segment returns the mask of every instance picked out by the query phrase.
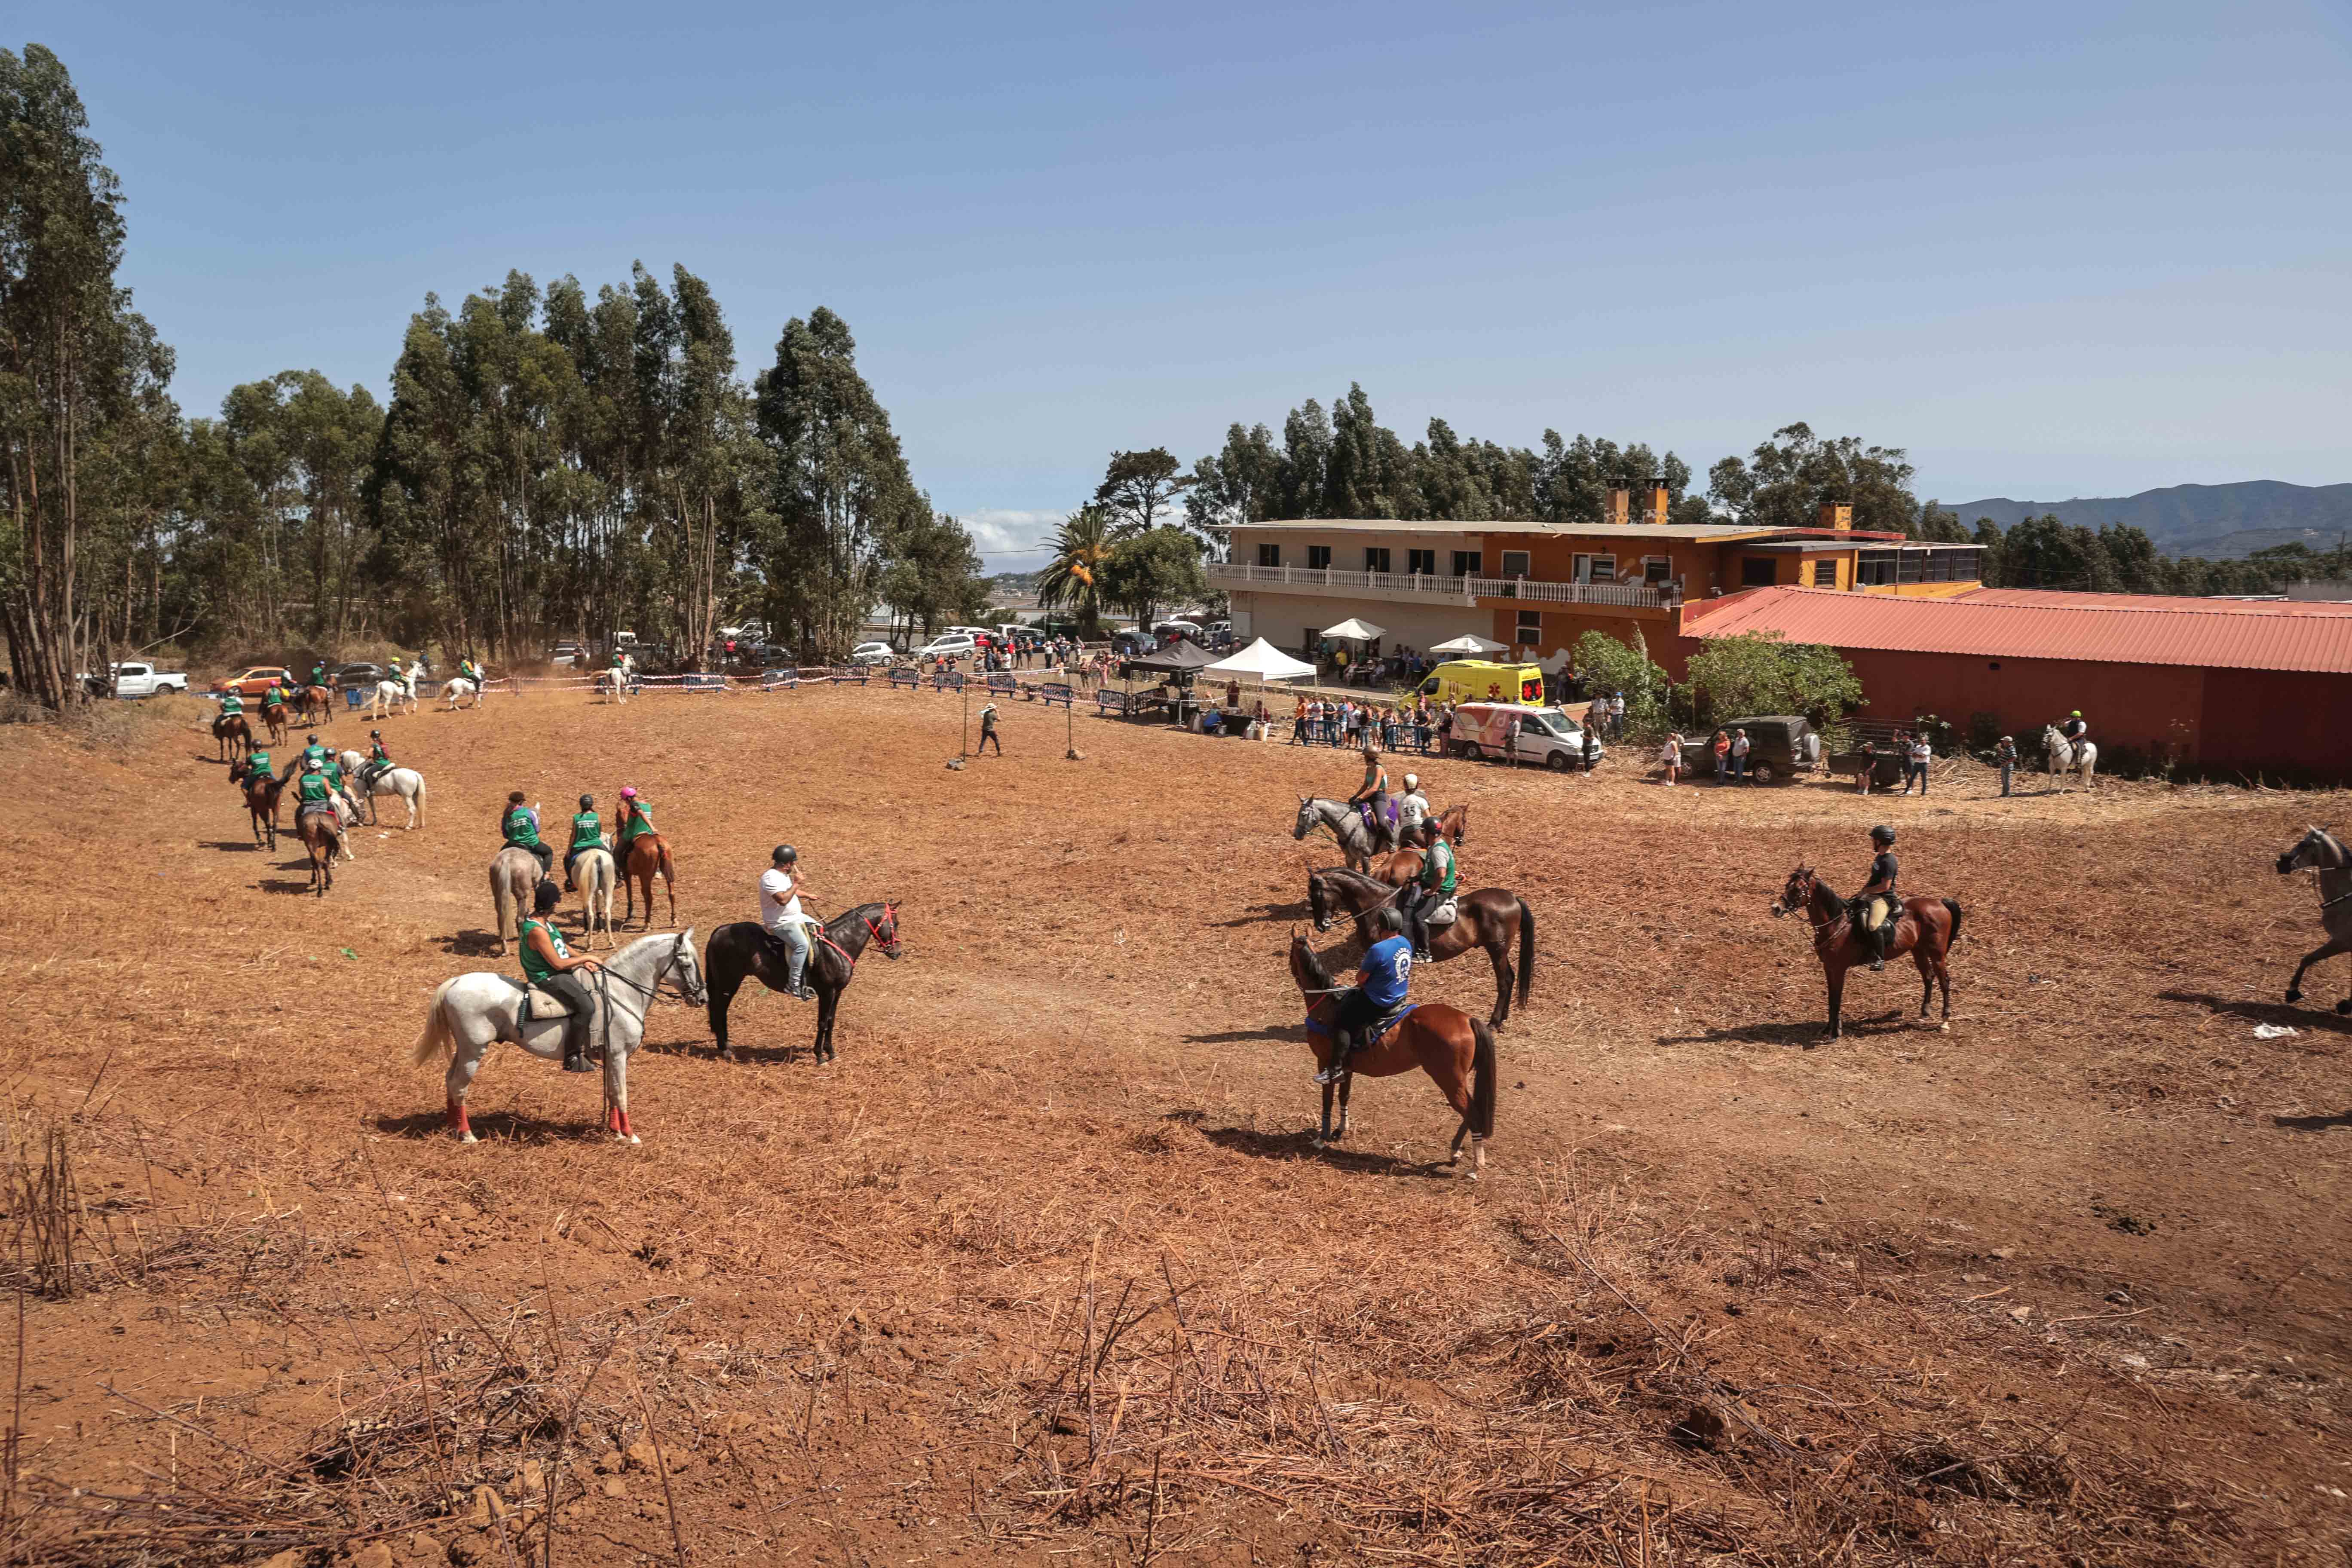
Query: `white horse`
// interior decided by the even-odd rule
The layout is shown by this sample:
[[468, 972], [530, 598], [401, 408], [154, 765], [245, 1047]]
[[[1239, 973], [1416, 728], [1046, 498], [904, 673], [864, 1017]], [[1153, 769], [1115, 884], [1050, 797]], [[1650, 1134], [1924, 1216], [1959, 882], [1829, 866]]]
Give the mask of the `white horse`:
[[630, 698], [636, 673], [633, 657], [625, 654], [618, 669], [609, 668], [594, 672], [593, 689], [600, 699], [625, 704]]
[[413, 715], [417, 710], [417, 700], [414, 694], [413, 675], [405, 684], [386, 679], [375, 682], [367, 710], [370, 719], [386, 717], [398, 711], [404, 703]]
[[[377, 815], [373, 804], [375, 797], [397, 796], [406, 804], [409, 818], [403, 830], [410, 830], [423, 825], [427, 793], [425, 784], [420, 773], [405, 767], [394, 767], [380, 773], [371, 781], [367, 790], [369, 816], [373, 823]], [[366, 760], [356, 751], [345, 751], [340, 755], [346, 777], [357, 782]]]
[[[2338, 954], [2352, 952], [2352, 852], [2330, 834], [2314, 825], [2298, 843], [2277, 859], [2276, 869], [2283, 876], [2303, 868], [2317, 869], [2321, 920], [2329, 941], [2303, 957], [2284, 994], [2289, 1004], [2303, 1000], [2302, 983], [2311, 965]], [[2352, 1016], [2352, 994], [2336, 1005], [2337, 1014]]]
[[463, 700], [470, 707], [479, 707], [486, 693], [477, 683], [464, 677], [456, 677], [445, 684], [442, 694], [447, 700], [446, 710], [455, 711]]
[[2070, 741], [2062, 735], [2055, 725], [2046, 726], [2043, 734], [2047, 769], [2063, 791], [2063, 775], [2069, 771], [2075, 773], [2082, 786], [2086, 789], [2095, 788], [2095, 773], [2098, 752], [2096, 746], [2086, 738], [2078, 742]]
[[[461, 1142], [477, 1142], [465, 1106], [469, 1088], [491, 1043], [509, 1041], [550, 1062], [562, 1059], [564, 1016], [549, 1015], [536, 1002], [530, 1021], [522, 1021], [525, 993], [520, 984], [501, 974], [479, 972], [453, 976], [436, 989], [413, 1057], [417, 1067], [447, 1056], [446, 1084], [450, 1131]], [[604, 1125], [619, 1142], [637, 1143], [627, 1112], [626, 1061], [643, 1041], [646, 1011], [665, 978], [675, 970], [684, 999], [699, 1008], [709, 1001], [689, 931], [680, 933], [656, 933], [639, 939], [605, 963], [604, 977], [583, 974], [582, 980], [603, 998], [591, 1026], [591, 1045], [603, 1050]]]
[[604, 932], [608, 951], [614, 945], [610, 915], [610, 902], [617, 879], [613, 854], [604, 847], [593, 847], [583, 850], [572, 863], [572, 877], [583, 896], [583, 948], [587, 951], [593, 950], [593, 937], [600, 923]]
[[1294, 839], [1302, 840], [1318, 826], [1329, 830], [1342, 850], [1349, 870], [1368, 871], [1372, 857], [1386, 853], [1390, 847], [1384, 838], [1376, 841], [1366, 826], [1359, 808], [1345, 802], [1318, 797], [1302, 797], [1293, 834]]

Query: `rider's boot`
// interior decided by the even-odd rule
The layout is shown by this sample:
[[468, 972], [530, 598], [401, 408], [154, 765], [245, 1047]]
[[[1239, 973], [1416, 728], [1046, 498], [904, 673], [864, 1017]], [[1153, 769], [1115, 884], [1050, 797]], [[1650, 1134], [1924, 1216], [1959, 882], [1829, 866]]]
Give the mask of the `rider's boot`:
[[1887, 949], [1889, 945], [1889, 927], [1882, 926], [1873, 930], [1869, 934], [1872, 954], [1869, 967], [1874, 973], [1885, 970]]
[[1346, 1030], [1335, 1030], [1333, 1037], [1333, 1052], [1329, 1065], [1314, 1079], [1315, 1083], [1326, 1085], [1335, 1084], [1347, 1075], [1346, 1062], [1351, 1047], [1351, 1037]]
[[814, 994], [804, 981], [808, 954], [807, 947], [788, 945], [786, 994], [796, 999], [810, 1000]]
[[591, 1019], [585, 1012], [574, 1012], [565, 1019], [563, 1070], [570, 1073], [588, 1073], [596, 1069], [585, 1052]]

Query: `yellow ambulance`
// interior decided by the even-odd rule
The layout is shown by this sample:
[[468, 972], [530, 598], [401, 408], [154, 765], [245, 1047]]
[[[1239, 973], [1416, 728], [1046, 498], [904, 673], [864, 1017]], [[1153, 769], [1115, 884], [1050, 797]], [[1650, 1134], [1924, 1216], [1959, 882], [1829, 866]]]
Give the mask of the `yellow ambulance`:
[[1541, 705], [1546, 700], [1544, 672], [1538, 664], [1504, 664], [1480, 660], [1456, 660], [1437, 666], [1417, 689], [1417, 695], [1437, 701], [1517, 703], [1526, 705]]

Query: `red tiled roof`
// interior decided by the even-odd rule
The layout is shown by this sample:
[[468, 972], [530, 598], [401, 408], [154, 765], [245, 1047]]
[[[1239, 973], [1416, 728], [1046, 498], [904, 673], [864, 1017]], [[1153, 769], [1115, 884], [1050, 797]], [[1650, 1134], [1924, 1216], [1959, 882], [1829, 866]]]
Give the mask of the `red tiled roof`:
[[1772, 587], [1688, 605], [1683, 616], [1682, 633], [1705, 639], [1775, 630], [1787, 640], [1843, 647], [1945, 653], [1973, 657], [2033, 658], [2352, 674], [2352, 613], [2336, 605], [1987, 589], [1951, 598], [1910, 598], [1831, 590]]

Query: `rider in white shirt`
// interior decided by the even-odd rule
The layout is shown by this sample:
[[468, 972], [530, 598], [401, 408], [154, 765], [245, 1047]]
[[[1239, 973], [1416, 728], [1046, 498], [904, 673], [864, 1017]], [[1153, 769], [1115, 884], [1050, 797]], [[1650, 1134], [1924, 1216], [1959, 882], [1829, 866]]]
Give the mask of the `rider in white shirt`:
[[786, 994], [803, 1000], [813, 995], [803, 980], [811, 948], [800, 900], [804, 884], [797, 868], [797, 851], [791, 846], [778, 846], [772, 852], [772, 865], [760, 877], [761, 925], [771, 939], [782, 946], [786, 955]]
[[1405, 791], [1397, 800], [1399, 836], [1401, 846], [1414, 847], [1420, 844], [1423, 826], [1429, 815], [1429, 803], [1421, 792], [1417, 774], [1408, 772], [1403, 777]]

